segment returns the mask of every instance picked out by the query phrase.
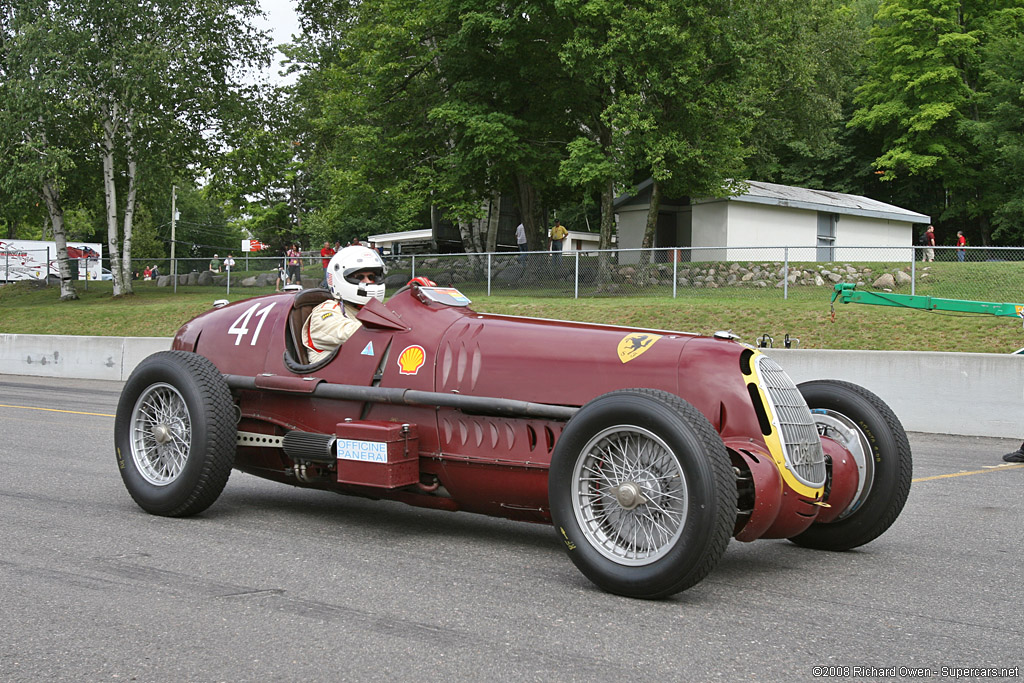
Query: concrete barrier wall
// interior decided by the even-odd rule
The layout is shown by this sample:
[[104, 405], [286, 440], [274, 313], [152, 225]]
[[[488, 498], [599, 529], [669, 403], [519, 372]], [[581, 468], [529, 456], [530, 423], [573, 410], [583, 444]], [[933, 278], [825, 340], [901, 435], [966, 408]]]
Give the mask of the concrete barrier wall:
[[171, 338], [138, 338], [0, 334], [0, 374], [10, 374], [124, 381], [141, 360], [152, 353], [170, 348]]
[[796, 382], [818, 379], [839, 379], [856, 383], [874, 392], [892, 408], [907, 430], [912, 431], [1024, 439], [1024, 355], [971, 354], [961, 353], [812, 350], [776, 350], [769, 352]]
[[[914, 352], [799, 350], [768, 350], [797, 383], [813, 379], [839, 379], [856, 383], [874, 392], [890, 405], [907, 430], [914, 431], [1024, 439], [1024, 355], [1011, 355]], [[140, 361], [150, 354], [170, 347], [171, 338], [133, 338], [18, 335], [0, 334], [0, 373], [124, 381]]]

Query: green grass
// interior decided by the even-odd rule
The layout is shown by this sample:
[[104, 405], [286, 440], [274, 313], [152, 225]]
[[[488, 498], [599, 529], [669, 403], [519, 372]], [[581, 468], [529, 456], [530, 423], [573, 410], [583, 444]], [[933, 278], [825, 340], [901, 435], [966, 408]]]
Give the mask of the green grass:
[[[1008, 353], [1024, 346], [1024, 331], [1019, 320], [986, 316], [966, 316], [860, 305], [837, 305], [834, 322], [830, 316], [830, 290], [826, 287], [790, 287], [790, 298], [733, 288], [681, 291], [678, 299], [664, 296], [585, 298], [577, 299], [536, 296], [532, 294], [486, 296], [478, 286], [458, 285], [472, 300], [476, 311], [705, 333], [729, 329], [751, 344], [767, 332], [780, 347], [786, 334], [800, 340], [799, 348], [903, 350]], [[0, 333], [118, 336], [171, 336], [181, 324], [210, 307], [215, 299], [224, 298], [234, 301], [272, 292], [273, 288], [234, 288], [228, 297], [222, 288], [179, 287], [176, 295], [171, 288], [157, 288], [153, 282], [135, 282], [135, 295], [113, 299], [111, 282], [92, 282], [77, 301], [59, 302], [59, 290], [20, 283], [0, 287]], [[964, 264], [930, 264], [929, 275], [917, 288], [917, 294], [991, 301], [1020, 301], [1023, 263], [970, 264], [972, 277], [965, 278], [955, 270]]]

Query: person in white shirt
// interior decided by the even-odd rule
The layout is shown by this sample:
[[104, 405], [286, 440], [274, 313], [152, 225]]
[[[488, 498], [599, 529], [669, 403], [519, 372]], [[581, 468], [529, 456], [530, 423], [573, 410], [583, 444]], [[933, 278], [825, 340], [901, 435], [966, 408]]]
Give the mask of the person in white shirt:
[[[524, 225], [522, 222], [517, 226], [515, 234], [518, 248], [521, 253], [528, 251], [527, 239]], [[521, 263], [525, 261], [525, 256], [521, 255], [518, 258]]]

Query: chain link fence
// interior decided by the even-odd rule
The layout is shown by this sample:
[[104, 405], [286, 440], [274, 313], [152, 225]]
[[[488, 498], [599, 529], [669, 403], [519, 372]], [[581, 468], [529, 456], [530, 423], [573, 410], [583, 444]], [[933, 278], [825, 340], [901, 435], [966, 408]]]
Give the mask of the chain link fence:
[[934, 257], [922, 247], [728, 247], [617, 250], [559, 253], [546, 252], [434, 255], [387, 258], [391, 280], [423, 275], [441, 284], [453, 285], [472, 296], [593, 297], [686, 297], [808, 299], [820, 300], [822, 292], [841, 282], [852, 282], [867, 288], [949, 298], [990, 300], [995, 292], [1006, 302], [1024, 299], [1024, 248], [934, 248]]
[[[385, 256], [388, 291], [394, 291], [413, 277], [426, 276], [440, 285], [457, 287], [470, 297], [511, 296], [578, 298], [611, 297], [647, 297], [745, 299], [760, 298], [820, 301], [838, 282], [852, 282], [863, 288], [955, 299], [1012, 302], [1024, 300], [1024, 248], [1014, 247], [856, 247], [698, 247], [569, 252], [506, 252], [463, 254]], [[229, 274], [219, 258], [220, 272], [210, 271], [211, 259], [134, 259], [135, 287], [200, 287], [261, 293], [283, 288], [284, 256], [234, 256], [235, 264]], [[302, 253], [301, 286], [320, 287], [324, 277], [319, 251]], [[102, 259], [103, 279], [109, 278], [109, 259]], [[44, 279], [43, 269], [37, 274], [29, 273], [29, 279]], [[176, 266], [177, 278], [170, 276]]]

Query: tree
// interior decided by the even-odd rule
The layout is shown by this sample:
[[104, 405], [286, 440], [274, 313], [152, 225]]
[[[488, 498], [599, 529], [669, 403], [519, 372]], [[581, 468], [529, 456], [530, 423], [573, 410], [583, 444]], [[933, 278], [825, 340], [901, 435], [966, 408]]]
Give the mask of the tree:
[[992, 160], [983, 182], [993, 193], [992, 239], [1014, 244], [1024, 244], [1024, 91], [1020, 88], [1024, 78], [1024, 52], [1020, 49], [1024, 41], [1024, 8], [1012, 7], [993, 12], [986, 27], [990, 40], [983, 49], [980, 79], [985, 96], [979, 100], [979, 119], [975, 122], [968, 122], [966, 128], [985, 159]]
[[427, 215], [447, 218], [461, 226], [467, 251], [481, 250], [493, 241], [495, 199], [501, 195], [516, 197], [530, 243], [538, 248], [543, 240], [543, 204], [558, 196], [557, 169], [570, 128], [565, 115], [571, 84], [555, 57], [564, 27], [547, 2], [522, 1], [499, 6], [489, 3], [440, 0], [424, 4], [393, 0], [344, 8], [335, 18], [335, 28], [321, 26], [328, 21], [321, 13], [308, 20], [318, 27], [314, 35], [336, 47], [335, 51], [307, 45], [300, 52], [305, 59], [317, 62], [304, 71], [298, 87], [316, 121], [310, 140], [314, 151], [309, 160], [317, 213], [334, 221], [368, 212], [387, 217], [386, 226], [392, 230], [420, 225]]
[[44, 9], [34, 0], [25, 0], [5, 6], [0, 11], [0, 98], [6, 105], [0, 112], [0, 147], [5, 162], [0, 173], [0, 186], [8, 196], [17, 199], [24, 207], [28, 188], [32, 188], [45, 207], [57, 247], [61, 300], [78, 299], [68, 262], [64, 216], [67, 195], [74, 192], [75, 184], [76, 157], [85, 149], [85, 140], [74, 102], [56, 96], [64, 86], [60, 72], [52, 67], [60, 57], [60, 46], [48, 43], [47, 27], [31, 20]]
[[948, 225], [967, 228], [985, 244], [991, 242], [990, 216], [999, 209], [1002, 180], [991, 173], [998, 165], [998, 147], [984, 136], [989, 124], [983, 119], [994, 111], [992, 93], [985, 91], [994, 81], [982, 79], [986, 55], [995, 55], [993, 45], [1006, 44], [1000, 33], [1010, 25], [994, 20], [1005, 13], [1001, 0], [986, 0], [970, 3], [953, 0], [883, 0], [871, 37], [872, 58], [868, 78], [857, 90], [856, 101], [859, 107], [849, 123], [880, 135], [882, 148], [874, 163], [884, 181], [896, 184], [897, 193], [911, 194], [922, 208]]
[[[90, 0], [22, 0], [22, 35], [27, 64], [18, 83], [48, 101], [41, 119], [52, 127], [69, 127], [73, 123], [88, 136], [90, 157], [101, 161], [108, 245], [115, 296], [131, 292], [133, 219], [143, 170], [157, 160], [189, 169], [210, 153], [219, 119], [230, 110], [227, 105], [242, 92], [236, 78], [236, 68], [263, 63], [268, 57], [267, 37], [249, 24], [260, 13], [257, 0], [147, 0], [127, 5]], [[79, 158], [82, 150], [61, 147], [71, 158]], [[49, 87], [37, 74], [43, 74], [58, 87]]]

